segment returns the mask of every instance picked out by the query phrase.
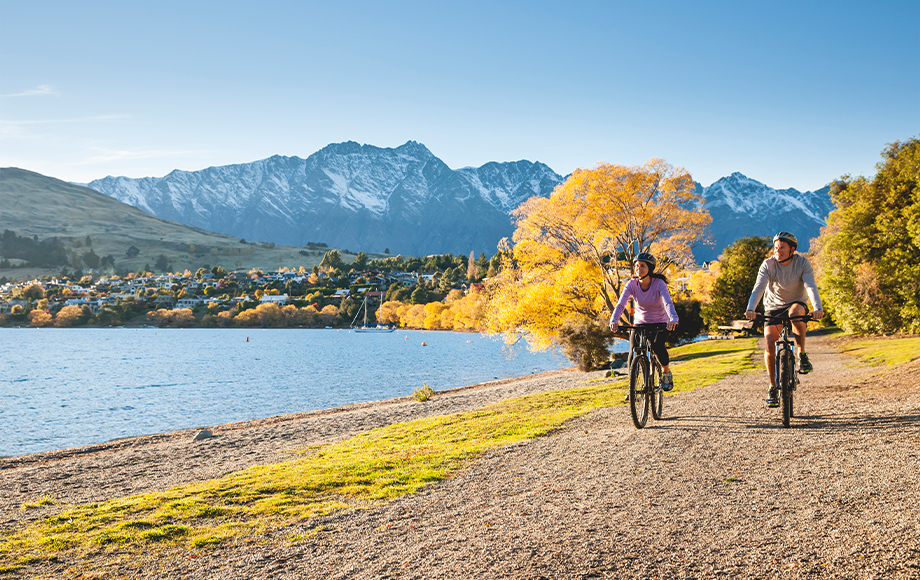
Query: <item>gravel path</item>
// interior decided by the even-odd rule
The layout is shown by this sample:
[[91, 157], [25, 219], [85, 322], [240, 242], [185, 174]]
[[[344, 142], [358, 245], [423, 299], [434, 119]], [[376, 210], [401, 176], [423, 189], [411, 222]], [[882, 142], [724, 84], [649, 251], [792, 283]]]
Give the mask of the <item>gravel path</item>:
[[[734, 376], [697, 391], [666, 397], [665, 420], [634, 430], [625, 406], [603, 409], [576, 420], [550, 436], [491, 452], [462, 472], [421, 492], [375, 509], [341, 513], [297, 525], [259, 541], [145, 564], [141, 571], [129, 568], [107, 570], [109, 577], [232, 579], [245, 578], [552, 578], [920, 578], [920, 360], [882, 376], [837, 353], [830, 340], [816, 336], [808, 344], [815, 371], [803, 379], [792, 429], [782, 429], [779, 410], [763, 407], [765, 373]], [[69, 501], [116, 496], [142, 489], [161, 489], [186, 478], [212, 477], [246, 464], [284, 459], [284, 451], [314, 440], [334, 440], [364, 428], [361, 420], [343, 418], [350, 413], [365, 416], [370, 424], [406, 420], [420, 413], [439, 414], [526, 392], [581, 383], [586, 376], [572, 371], [493, 384], [440, 396], [425, 405], [400, 402], [228, 429], [198, 448], [188, 442], [189, 435], [56, 459], [52, 457], [0, 461], [0, 522], [35, 516], [17, 509], [28, 492], [7, 490], [15, 481]], [[237, 457], [178, 476], [150, 475], [134, 485], [118, 474], [167, 470], [190, 463], [191, 448], [202, 456]], [[289, 536], [322, 528], [313, 541], [290, 545]], [[102, 480], [113, 482], [109, 488], [90, 490]], [[342, 431], [333, 427], [340, 419], [349, 426]]]

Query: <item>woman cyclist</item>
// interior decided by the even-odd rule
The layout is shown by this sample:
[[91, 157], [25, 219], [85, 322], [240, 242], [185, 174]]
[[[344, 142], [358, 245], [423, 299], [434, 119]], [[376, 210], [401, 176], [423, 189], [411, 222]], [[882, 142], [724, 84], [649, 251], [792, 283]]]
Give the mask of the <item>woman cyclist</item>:
[[[641, 252], [633, 259], [633, 268], [634, 278], [627, 283], [608, 324], [613, 332], [617, 332], [620, 318], [630, 297], [635, 300], [634, 325], [660, 323], [666, 323], [669, 331], [675, 330], [678, 323], [678, 317], [667, 286], [666, 276], [654, 272], [656, 257], [649, 253]], [[649, 334], [652, 348], [662, 367], [662, 389], [669, 392], [673, 387], [673, 379], [669, 367], [669, 355], [665, 346], [665, 333], [656, 331]], [[635, 332], [630, 332], [630, 348], [633, 348]]]

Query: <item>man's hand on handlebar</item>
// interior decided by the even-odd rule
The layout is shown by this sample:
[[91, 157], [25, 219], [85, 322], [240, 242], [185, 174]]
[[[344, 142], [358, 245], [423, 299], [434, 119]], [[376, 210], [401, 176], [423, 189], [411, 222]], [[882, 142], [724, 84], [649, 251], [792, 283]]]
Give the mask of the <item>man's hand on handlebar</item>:
[[745, 315], [746, 319], [751, 320], [755, 320], [757, 317], [757, 312], [753, 310], [746, 310]]
[[826, 313], [822, 310], [817, 310], [813, 312], [809, 315], [814, 319], [822, 319], [825, 314]]

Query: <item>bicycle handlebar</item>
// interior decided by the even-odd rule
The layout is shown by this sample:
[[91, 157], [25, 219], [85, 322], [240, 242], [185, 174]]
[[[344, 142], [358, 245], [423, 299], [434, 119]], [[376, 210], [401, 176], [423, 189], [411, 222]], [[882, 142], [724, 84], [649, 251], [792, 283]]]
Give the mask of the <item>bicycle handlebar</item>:
[[618, 324], [618, 330], [667, 330], [667, 323], [646, 323], [648, 324], [634, 325], [622, 324]]
[[760, 322], [782, 322], [786, 320], [792, 321], [799, 320], [806, 322], [816, 320], [809, 314], [789, 316], [787, 313], [779, 316], [769, 316], [763, 313], [756, 313], [755, 321]]

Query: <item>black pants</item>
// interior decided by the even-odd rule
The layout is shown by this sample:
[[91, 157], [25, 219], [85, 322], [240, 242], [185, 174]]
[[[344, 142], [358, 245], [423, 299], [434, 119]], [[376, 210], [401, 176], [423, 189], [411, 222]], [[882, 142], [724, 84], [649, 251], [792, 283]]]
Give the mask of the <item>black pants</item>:
[[[669, 365], [669, 355], [665, 343], [665, 331], [661, 330], [656, 331], [646, 331], [648, 337], [650, 341], [651, 347], [662, 367]], [[636, 331], [630, 331], [630, 350], [634, 349]]]

